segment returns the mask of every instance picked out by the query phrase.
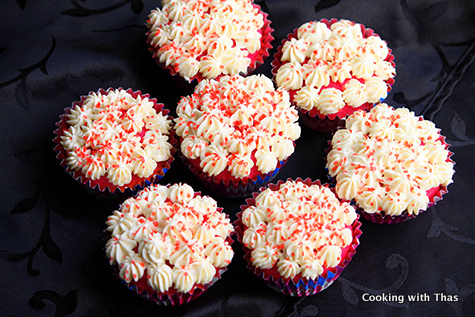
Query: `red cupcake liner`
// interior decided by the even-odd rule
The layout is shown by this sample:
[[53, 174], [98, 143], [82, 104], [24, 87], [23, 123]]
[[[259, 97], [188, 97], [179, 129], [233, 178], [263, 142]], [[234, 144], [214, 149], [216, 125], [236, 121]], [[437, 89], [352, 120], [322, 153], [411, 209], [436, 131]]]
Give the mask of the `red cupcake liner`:
[[[130, 290], [136, 293], [142, 297], [158, 305], [165, 306], [173, 306], [185, 304], [201, 296], [206, 290], [217, 282], [227, 270], [227, 267], [215, 267], [216, 272], [211, 281], [204, 284], [199, 284], [195, 283], [190, 291], [186, 293], [181, 293], [172, 288], [164, 292], [157, 292], [148, 285], [146, 280], [147, 270], [145, 270], [142, 278], [137, 281], [132, 281], [128, 283], [120, 277], [120, 272], [119, 265], [111, 265], [108, 258], [105, 257], [107, 264], [112, 270], [114, 276], [120, 280], [120, 282]], [[226, 240], [230, 246], [234, 243], [232, 236], [234, 232], [231, 233], [226, 239]], [[110, 232], [106, 232], [106, 237], [104, 240], [105, 244], [111, 237]], [[202, 192], [194, 192], [194, 197], [200, 196]], [[223, 207], [217, 207], [218, 212], [223, 212]], [[170, 187], [170, 183], [165, 186]], [[138, 194], [137, 192], [134, 196]]]
[[[57, 136], [52, 140], [56, 144], [54, 149], [57, 153], [56, 157], [60, 161], [60, 165], [64, 168], [66, 172], [74, 178], [83, 189], [93, 196], [104, 201], [115, 202], [121, 201], [133, 195], [138, 191], [151, 184], [157, 184], [169, 169], [174, 159], [174, 155], [178, 141], [173, 129], [170, 130], [169, 138], [168, 142], [173, 146], [171, 149], [171, 156], [168, 160], [161, 162], [157, 162], [157, 166], [153, 174], [146, 178], [140, 177], [133, 175], [132, 180], [129, 184], [125, 184], [121, 186], [114, 185], [104, 176], [96, 180], [90, 179], [79, 170], [72, 169], [66, 162], [67, 152], [61, 145], [61, 137], [68, 128], [67, 117], [76, 106], [81, 106], [86, 99], [87, 95], [80, 96], [80, 101], [73, 102], [71, 107], [64, 108], [64, 112], [60, 117], [60, 121], [56, 123], [57, 128], [53, 133]], [[156, 98], [149, 98], [150, 101], [154, 103], [154, 109], [166, 115], [169, 113], [169, 110], [163, 108], [164, 104], [158, 103]], [[131, 88], [124, 91], [130, 94], [135, 98], [142, 96], [142, 98], [150, 97], [149, 94], [143, 94], [139, 90], [134, 92]], [[115, 88], [110, 88], [106, 90], [100, 88], [97, 93], [106, 94]], [[173, 119], [171, 116], [168, 116], [169, 121]], [[120, 90], [124, 90], [123, 88], [116, 88]]]
[[[336, 113], [327, 115], [320, 113], [316, 108], [309, 111], [297, 106], [294, 101], [294, 97], [297, 91], [298, 90], [290, 90], [289, 92], [292, 104], [294, 104], [299, 112], [302, 124], [314, 130], [326, 133], [331, 133], [336, 131], [338, 127], [344, 126], [344, 124], [346, 117], [359, 110], [369, 111], [374, 105], [374, 104], [367, 102], [358, 107], [354, 107], [346, 105]], [[287, 62], [281, 62], [282, 54], [282, 50], [286, 42], [293, 38], [297, 38], [299, 28], [295, 28], [293, 32], [288, 35], [281, 43], [273, 57], [273, 61], [271, 62], [273, 79], [275, 83], [278, 69]], [[373, 35], [377, 35], [372, 29], [368, 28], [361, 24], [359, 24], [364, 38], [367, 38]], [[394, 55], [392, 55], [392, 50], [388, 48], [389, 52], [385, 60], [391, 63], [395, 68]], [[340, 20], [334, 18], [330, 20], [324, 19], [317, 22], [325, 23], [328, 27]], [[332, 82], [327, 86], [322, 88], [332, 87], [337, 88], [343, 86], [349, 79], [340, 84], [337, 84]], [[395, 81], [391, 78], [386, 81], [388, 85], [388, 93], [391, 89]]]
[[214, 192], [222, 196], [231, 198], [246, 197], [250, 196], [256, 191], [270, 182], [276, 177], [280, 170], [288, 160], [279, 161], [275, 170], [266, 174], [260, 173], [253, 178], [248, 177], [240, 179], [236, 178], [230, 179], [225, 179], [215, 176], [210, 176], [197, 167], [192, 164], [189, 159], [179, 152], [179, 156], [183, 162], [205, 187]]
[[[261, 48], [256, 52], [247, 56], [251, 59], [251, 63], [248, 67], [247, 72], [243, 76], [249, 75], [261, 65], [265, 62], [264, 61], [270, 54], [269, 50], [272, 49], [272, 42], [274, 38], [271, 33], [275, 30], [270, 26], [271, 22], [268, 18], [268, 14], [262, 11], [260, 6], [253, 3], [253, 7], [258, 10], [263, 16], [264, 24], [260, 31], [262, 35], [261, 38]], [[149, 37], [151, 31], [146, 32], [147, 39], [146, 41], [149, 46], [148, 50], [152, 55], [152, 57], [160, 67], [163, 70], [170, 76], [176, 85], [186, 92], [193, 92], [194, 87], [202, 80], [205, 79], [200, 72], [188, 80], [180, 76], [175, 67], [161, 63], [157, 54], [159, 49], [151, 44], [151, 40]], [[222, 74], [213, 79], [220, 80], [218, 79], [226, 74]]]
[[375, 104], [365, 103], [359, 107], [355, 108], [350, 106], [346, 106], [337, 113], [328, 115], [324, 115], [320, 113], [317, 109], [313, 109], [309, 111], [296, 106], [297, 111], [298, 109], [300, 122], [304, 125], [313, 130], [325, 133], [333, 133], [341, 127], [344, 127], [346, 117], [350, 115], [354, 112], [360, 110], [368, 111], [375, 106], [373, 105]]
[[[337, 266], [332, 268], [325, 268], [322, 274], [315, 279], [304, 278], [299, 274], [293, 278], [287, 278], [281, 277], [276, 268], [276, 265], [269, 269], [262, 269], [254, 266], [251, 260], [251, 256], [252, 250], [244, 246], [242, 239], [245, 230], [245, 226], [242, 221], [242, 215], [245, 209], [255, 204], [255, 199], [259, 193], [267, 188], [261, 187], [259, 192], [254, 192], [252, 198], [246, 199], [246, 204], [241, 206], [241, 211], [236, 214], [237, 218], [234, 223], [237, 238], [240, 243], [245, 254], [244, 257], [247, 263], [247, 268], [262, 280], [267, 285], [272, 289], [285, 295], [296, 297], [310, 296], [318, 293], [329, 287], [341, 274], [356, 253], [356, 249], [360, 243], [359, 238], [363, 232], [360, 229], [362, 223], [358, 221], [359, 217], [352, 223], [351, 228], [353, 232], [353, 240], [351, 244], [343, 249], [346, 254]], [[309, 186], [312, 185], [322, 185], [319, 180], [313, 181], [309, 178], [303, 180], [297, 177], [296, 182], [302, 182]], [[280, 180], [275, 184], [269, 184], [268, 187], [272, 190], [277, 190], [284, 181]], [[287, 181], [292, 180], [288, 177]]]

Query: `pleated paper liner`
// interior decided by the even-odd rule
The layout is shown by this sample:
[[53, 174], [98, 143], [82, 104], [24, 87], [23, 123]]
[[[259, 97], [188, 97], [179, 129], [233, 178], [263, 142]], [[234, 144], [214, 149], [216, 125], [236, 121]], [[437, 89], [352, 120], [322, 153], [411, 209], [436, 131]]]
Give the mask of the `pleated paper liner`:
[[[298, 90], [289, 90], [292, 104], [294, 104], [299, 111], [301, 123], [314, 130], [326, 133], [332, 133], [336, 131], [338, 127], [343, 126], [347, 116], [358, 110], [364, 110], [369, 111], [375, 104], [367, 102], [358, 107], [354, 107], [346, 105], [336, 113], [327, 115], [323, 114], [315, 108], [309, 111], [297, 106], [294, 101], [294, 97]], [[280, 67], [285, 63], [281, 61], [282, 55], [282, 50], [285, 43], [293, 38], [297, 38], [298, 28], [297, 28], [285, 38], [277, 49], [277, 52], [274, 54], [272, 64], [271, 62], [272, 69], [271, 71], [275, 82], [276, 75]], [[360, 24], [362, 33], [364, 38], [367, 38], [373, 35], [377, 35], [373, 30], [365, 27], [364, 25]], [[335, 88], [340, 90], [351, 78], [341, 83], [331, 81], [329, 85], [321, 88]], [[394, 55], [392, 55], [392, 50], [388, 48], [389, 52], [387, 56], [384, 60], [390, 62], [394, 68], [395, 65], [394, 60]], [[334, 18], [330, 20], [324, 19], [319, 21], [329, 26], [339, 21], [340, 20]], [[395, 81], [392, 78], [386, 81], [389, 93]]]
[[[274, 29], [270, 27], [271, 22], [268, 18], [268, 14], [262, 11], [259, 5], [253, 3], [253, 7], [258, 10], [263, 16], [263, 20], [264, 24], [260, 31], [262, 35], [261, 40], [261, 46], [260, 50], [246, 56], [251, 59], [251, 63], [248, 68], [245, 74], [240, 74], [244, 76], [252, 74], [259, 66], [263, 64], [265, 59], [269, 57], [269, 50], [272, 49], [272, 42], [274, 38], [272, 35]], [[180, 76], [175, 67], [161, 63], [157, 54], [160, 48], [152, 45], [149, 36], [151, 31], [146, 32], [148, 49], [154, 59], [160, 67], [163, 70], [171, 77], [175, 84], [188, 94], [192, 93], [195, 87], [201, 80], [205, 79], [200, 72], [188, 80]], [[226, 74], [223, 73], [213, 79], [220, 80], [218, 79]]]
[[[299, 274], [293, 278], [284, 278], [278, 273], [276, 265], [269, 269], [262, 269], [254, 266], [251, 260], [251, 250], [244, 246], [242, 239], [245, 230], [245, 226], [242, 221], [242, 213], [250, 206], [255, 205], [255, 199], [259, 193], [267, 188], [262, 186], [259, 192], [254, 192], [252, 198], [246, 199], [246, 204], [241, 206], [241, 211], [236, 214], [237, 218], [235, 222], [235, 229], [238, 241], [239, 241], [245, 254], [244, 257], [247, 263], [247, 268], [262, 280], [267, 285], [274, 290], [283, 294], [295, 297], [300, 297], [314, 295], [328, 288], [340, 275], [349, 263], [356, 252], [356, 249], [359, 244], [359, 238], [363, 232], [360, 230], [361, 224], [358, 220], [359, 216], [350, 226], [353, 233], [353, 240], [349, 245], [342, 249], [342, 258], [337, 266], [330, 268], [325, 268], [322, 274], [315, 279], [305, 278]], [[302, 182], [308, 185], [322, 185], [319, 180], [313, 181], [308, 178], [304, 180], [297, 178], [295, 182]], [[275, 184], [269, 184], [268, 188], [275, 190], [285, 181], [280, 180]]]
[[[365, 103], [359, 107], [354, 107], [346, 105], [337, 113], [326, 115], [321, 114], [316, 108], [312, 109], [309, 111], [299, 107], [295, 106], [299, 113], [299, 119], [302, 124], [308, 127], [313, 130], [318, 131], [325, 133], [332, 133], [336, 131], [339, 127], [343, 127], [345, 124], [345, 119], [350, 115], [356, 111], [361, 110], [368, 111], [375, 106], [371, 103]], [[290, 94], [292, 99], [295, 94], [295, 91]]]
[[[95, 197], [102, 200], [112, 202], [120, 202], [131, 196], [148, 185], [157, 184], [160, 180], [170, 168], [170, 166], [174, 160], [174, 155], [178, 141], [173, 129], [170, 129], [169, 139], [168, 142], [172, 145], [170, 158], [162, 162], [157, 162], [157, 166], [151, 176], [147, 177], [139, 177], [134, 174], [130, 183], [119, 186], [115, 185], [109, 181], [105, 175], [96, 180], [92, 180], [79, 170], [72, 169], [66, 162], [67, 156], [67, 152], [61, 145], [61, 137], [68, 128], [67, 117], [76, 106], [81, 106], [86, 99], [87, 95], [80, 96], [80, 101], [73, 102], [71, 107], [64, 108], [64, 112], [60, 117], [60, 121], [56, 123], [57, 128], [53, 133], [57, 136], [52, 140], [55, 144], [54, 150], [58, 153], [56, 156], [67, 173], [73, 177], [81, 186], [85, 190], [90, 194]], [[157, 102], [155, 98], [148, 99], [154, 103], [154, 108], [158, 113], [160, 112], [165, 115], [169, 114], [169, 110], [163, 108], [163, 104]], [[135, 98], [139, 96], [143, 98], [150, 97], [146, 94], [142, 95], [141, 91], [134, 91], [130, 88], [125, 90]], [[110, 88], [106, 90], [100, 88], [98, 93], [105, 94], [114, 88]], [[172, 116], [168, 116], [168, 120], [172, 120]], [[122, 88], [116, 88], [122, 90]]]

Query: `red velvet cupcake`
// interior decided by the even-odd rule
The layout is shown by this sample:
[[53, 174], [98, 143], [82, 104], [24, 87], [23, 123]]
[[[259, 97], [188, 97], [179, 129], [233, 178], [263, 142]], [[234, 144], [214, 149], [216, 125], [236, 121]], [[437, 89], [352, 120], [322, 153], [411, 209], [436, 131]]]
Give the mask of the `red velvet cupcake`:
[[315, 294], [325, 289], [335, 281], [350, 261], [356, 251], [361, 233], [358, 216], [351, 205], [338, 199], [328, 185], [321, 185], [319, 181], [298, 179], [294, 181], [289, 179], [285, 182], [280, 181], [276, 184], [269, 184], [268, 188], [261, 188], [260, 193], [255, 192], [252, 198], [246, 200], [246, 205], [242, 206], [235, 223], [238, 240], [242, 243], [249, 269], [272, 288], [286, 295], [295, 296], [306, 296]]
[[275, 90], [272, 82], [268, 77], [255, 75], [246, 77], [234, 75], [222, 77], [218, 80], [203, 80], [197, 86], [193, 94], [182, 98], [178, 105], [175, 129], [180, 139], [182, 159], [195, 175], [211, 190], [224, 196], [236, 197], [247, 196], [272, 180], [293, 152], [295, 146], [294, 142], [300, 135], [297, 110], [290, 105], [288, 92], [283, 89]]
[[189, 302], [199, 296], [219, 279], [226, 270], [234, 254], [231, 246], [233, 227], [226, 215], [217, 205], [215, 200], [207, 196], [202, 196], [187, 184], [176, 184], [171, 186], [153, 185], [142, 190], [135, 197], [126, 199], [118, 209], [107, 220], [108, 241], [104, 250], [115, 273], [128, 288], [151, 301], [160, 305], [177, 305]]
[[365, 219], [378, 223], [395, 223], [414, 218], [441, 199], [443, 194], [447, 193], [447, 187], [452, 181], [454, 166], [448, 144], [432, 122], [416, 116], [406, 108], [395, 109], [383, 103], [375, 106], [370, 112], [358, 111], [347, 118], [345, 128], [339, 129], [333, 136], [327, 158], [327, 168], [330, 176], [336, 183], [336, 192], [340, 198], [354, 201]]
[[370, 29], [351, 21], [334, 19], [330, 20], [324, 19], [318, 22], [312, 21], [304, 24], [298, 28], [284, 40], [274, 56], [272, 72], [278, 87], [284, 87], [289, 90], [292, 103], [298, 107], [302, 123], [315, 130], [331, 133], [335, 131], [338, 126], [342, 126], [345, 118], [356, 110], [370, 110], [374, 105], [385, 99], [394, 82], [395, 70], [394, 57], [384, 41]]
[[138, 91], [110, 88], [106, 91], [101, 89], [97, 92], [91, 92], [86, 96], [81, 96], [80, 101], [73, 102], [72, 107], [67, 108], [57, 124], [58, 128], [55, 132], [56, 136], [54, 140], [56, 144], [57, 157], [61, 162], [61, 166], [87, 190], [98, 198], [115, 201], [122, 200], [131, 195], [138, 190], [152, 183], [157, 183], [169, 168], [173, 158], [175, 140], [171, 125], [172, 119], [163, 105]]
[[272, 29], [265, 13], [251, 0], [195, 1], [180, 0], [176, 1], [162, 1], [162, 8], [152, 9], [146, 24], [149, 30], [147, 34], [147, 42], [150, 46], [149, 50], [158, 64], [175, 78], [182, 78], [182, 83], [185, 88], [191, 83], [195, 84], [203, 79], [216, 79], [223, 75], [241, 74], [245, 75], [250, 73], [261, 64], [269, 55], [268, 51], [271, 47], [272, 37]]

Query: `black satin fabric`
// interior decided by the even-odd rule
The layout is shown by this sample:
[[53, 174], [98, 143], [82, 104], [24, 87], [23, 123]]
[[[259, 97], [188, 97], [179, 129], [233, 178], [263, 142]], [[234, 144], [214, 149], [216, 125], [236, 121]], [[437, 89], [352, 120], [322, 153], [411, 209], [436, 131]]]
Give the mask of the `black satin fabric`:
[[[118, 204], [104, 202], [90, 196], [61, 168], [53, 150], [55, 123], [66, 107], [90, 91], [112, 87], [132, 88], [150, 94], [174, 113], [178, 101], [184, 93], [156, 64], [147, 50], [144, 24], [150, 11], [160, 4], [156, 0], [53, 0], [49, 1], [7, 0], [0, 5], [0, 185], [0, 305], [2, 316], [350, 316], [475, 316], [475, 211], [473, 200], [475, 174], [472, 160], [475, 155], [475, 83], [475, 2], [465, 0], [292, 0], [257, 0], [263, 10], [268, 13], [274, 30], [273, 54], [282, 39], [304, 22], [326, 18], [350, 19], [371, 28], [387, 42], [395, 57], [397, 76], [386, 102], [395, 107], [407, 107], [433, 121], [447, 138], [456, 165], [454, 179], [442, 201], [413, 220], [393, 225], [378, 225], [363, 221], [361, 243], [353, 259], [337, 281], [322, 293], [302, 298], [294, 298], [279, 294], [264, 284], [247, 269], [239, 242], [234, 242], [235, 257], [222, 278], [199, 298], [183, 306], [163, 307], [149, 302], [126, 288], [109, 270], [103, 253], [105, 221]], [[326, 180], [324, 156], [330, 135], [303, 128], [294, 153], [276, 179], [301, 178]], [[233, 221], [244, 199], [225, 199], [207, 191], [177, 158], [161, 183], [186, 182], [204, 194], [212, 195]], [[270, 58], [256, 71], [270, 76]], [[418, 295], [419, 301], [408, 302], [409, 296]], [[403, 303], [394, 299], [403, 297]]]

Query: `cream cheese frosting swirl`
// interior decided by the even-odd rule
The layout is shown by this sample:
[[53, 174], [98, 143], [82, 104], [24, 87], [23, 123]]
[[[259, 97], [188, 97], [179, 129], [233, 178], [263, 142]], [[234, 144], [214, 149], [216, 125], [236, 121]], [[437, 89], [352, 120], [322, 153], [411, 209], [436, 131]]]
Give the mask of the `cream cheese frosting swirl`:
[[339, 197], [356, 201], [360, 207], [369, 213], [383, 213], [397, 217], [405, 212], [411, 215], [416, 215], [428, 207], [429, 199], [426, 192], [430, 189], [450, 185], [454, 171], [447, 144], [443, 143], [443, 138], [433, 123], [420, 117], [415, 117], [414, 113], [405, 108], [394, 109], [386, 104], [382, 103], [375, 106], [370, 112], [358, 111], [349, 116], [344, 129], [340, 129], [334, 134], [331, 144], [331, 150], [327, 156], [327, 168], [330, 176], [336, 178], [336, 189]]
[[222, 213], [213, 199], [209, 197], [197, 195], [189, 185], [183, 184], [176, 184], [171, 186], [153, 185], [142, 190], [136, 197], [127, 199], [107, 220], [107, 227], [110, 237], [106, 244], [106, 253], [111, 265], [117, 265], [119, 270], [119, 276], [129, 284], [144, 279], [151, 288], [159, 293], [163, 293], [173, 289], [180, 293], [191, 292], [196, 284], [206, 284], [212, 282], [218, 270], [227, 266], [231, 261], [234, 253], [227, 239], [233, 231], [233, 227], [226, 215]]
[[190, 81], [198, 72], [205, 78], [215, 78], [223, 73], [230, 74], [246, 73], [251, 63], [249, 56], [261, 49], [262, 29], [264, 25], [264, 17], [260, 11], [254, 7], [252, 0], [213, 1], [179, 0], [169, 1], [162, 0], [162, 9], [156, 8], [150, 12], [146, 25], [149, 30], [147, 34], [151, 45], [157, 49], [157, 56], [162, 63], [172, 67], [184, 78]]
[[175, 128], [182, 140], [181, 149], [184, 156], [189, 159], [199, 159], [199, 165], [204, 172], [212, 177], [228, 171], [233, 177], [240, 178], [249, 177], [253, 169], [265, 174], [275, 170], [279, 161], [285, 161], [294, 151], [294, 142], [300, 135], [300, 128], [298, 124], [298, 112], [290, 105], [289, 96], [285, 89], [279, 89], [275, 90], [270, 79], [262, 75], [254, 75], [245, 78], [239, 75], [222, 76], [219, 80], [204, 80], [199, 83], [192, 95], [182, 98], [178, 104]]
[[[290, 37], [281, 47], [280, 65], [275, 74], [275, 79], [278, 87], [283, 87], [296, 92], [294, 102], [299, 107], [308, 111], [316, 109], [325, 115], [337, 113], [345, 106], [357, 108], [366, 103], [377, 103], [384, 99], [390, 89], [389, 81], [395, 76], [394, 64], [390, 58], [390, 52], [385, 41], [375, 34], [366, 37], [361, 31], [361, 25], [347, 20], [331, 21], [329, 26], [323, 22], [312, 21], [304, 24], [299, 27], [294, 37]], [[339, 102], [330, 103], [323, 101], [330, 95], [327, 90], [338, 90], [339, 96]], [[331, 96], [335, 96], [335, 92], [331, 92]]]
[[313, 279], [317, 278], [323, 271], [323, 267], [328, 268], [337, 266], [343, 258], [342, 249], [348, 246], [353, 240], [352, 231], [348, 229], [357, 218], [355, 210], [351, 205], [340, 201], [328, 187], [317, 184], [307, 184], [301, 181], [288, 180], [274, 189], [265, 189], [255, 197], [255, 204], [244, 209], [241, 218], [244, 228], [242, 241], [245, 247], [251, 250], [251, 260], [254, 266], [263, 269], [269, 269], [275, 266], [280, 275], [285, 278], [292, 278], [299, 274], [303, 277]]
[[172, 128], [170, 119], [154, 109], [154, 102], [147, 97], [143, 97], [139, 94], [135, 97], [130, 93], [122, 89], [110, 89], [106, 91], [91, 92], [80, 105], [75, 106], [66, 117], [66, 121], [69, 126], [63, 133], [60, 142], [62, 146], [67, 152], [67, 163], [71, 169], [82, 172], [88, 179], [97, 180], [105, 176], [113, 185], [122, 186], [131, 182], [133, 175], [143, 178], [149, 178], [154, 172], [158, 162], [166, 161], [172, 156], [171, 152], [172, 146], [169, 142], [169, 133]]

